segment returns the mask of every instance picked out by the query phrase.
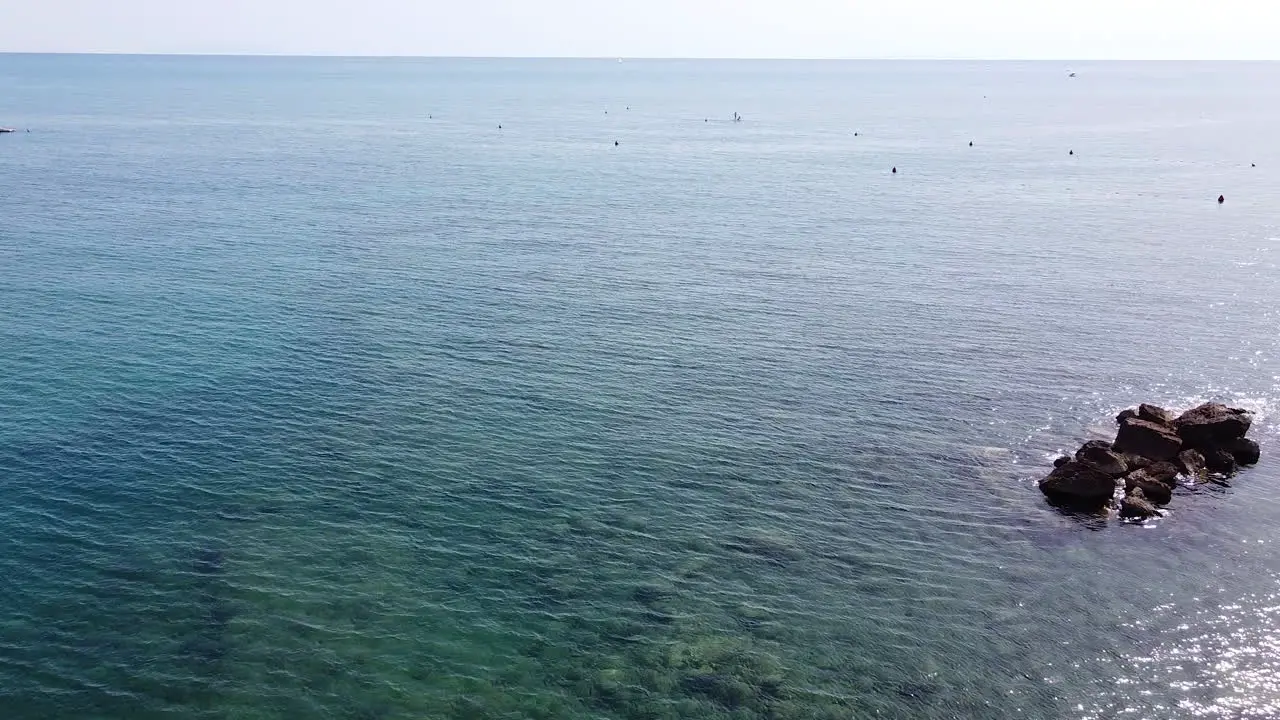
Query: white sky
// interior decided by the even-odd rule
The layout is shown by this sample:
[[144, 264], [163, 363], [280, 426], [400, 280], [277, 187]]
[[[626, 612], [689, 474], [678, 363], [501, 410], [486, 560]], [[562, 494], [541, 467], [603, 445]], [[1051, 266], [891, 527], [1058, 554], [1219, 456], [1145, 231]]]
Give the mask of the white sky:
[[704, 57], [1167, 59], [1280, 59], [1280, 3], [1273, 0], [944, 0], [107, 0], [0, 0], [0, 51], [55, 52], [220, 53], [485, 56]]

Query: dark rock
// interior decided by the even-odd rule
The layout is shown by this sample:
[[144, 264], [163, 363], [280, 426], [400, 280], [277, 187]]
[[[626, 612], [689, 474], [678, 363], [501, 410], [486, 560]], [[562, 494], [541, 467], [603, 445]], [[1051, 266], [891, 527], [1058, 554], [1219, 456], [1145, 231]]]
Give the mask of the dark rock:
[[1086, 443], [1077, 451], [1075, 458], [1077, 462], [1113, 477], [1118, 477], [1127, 473], [1129, 469], [1124, 459], [1117, 453], [1113, 451], [1109, 443], [1099, 440], [1094, 440]]
[[1072, 456], [1063, 455], [1055, 459], [1053, 465], [1056, 468], [1060, 467], [1065, 464], [1072, 461]]
[[1147, 500], [1158, 505], [1166, 505], [1172, 500], [1172, 487], [1161, 482], [1154, 481], [1144, 475], [1142, 470], [1126, 477], [1126, 491], [1129, 495], [1139, 490]]
[[1184, 413], [1176, 419], [1175, 424], [1178, 434], [1189, 447], [1200, 449], [1208, 449], [1228, 445], [1238, 438], [1244, 437], [1251, 425], [1252, 417], [1247, 411], [1228, 407], [1219, 403], [1206, 403]]
[[1171, 425], [1175, 421], [1176, 417], [1172, 412], [1164, 408], [1158, 406], [1147, 404], [1141, 404], [1138, 409], [1137, 414], [1138, 418], [1146, 421], [1164, 425]]
[[1138, 414], [1137, 410], [1131, 408], [1123, 410], [1117, 415], [1116, 420], [1117, 424], [1124, 424], [1125, 421], [1132, 418], [1137, 418]]
[[1146, 498], [1141, 489], [1135, 489], [1134, 491], [1126, 495], [1121, 504], [1120, 515], [1125, 518], [1142, 519], [1159, 516], [1159, 510]]
[[1204, 451], [1205, 462], [1206, 468], [1209, 472], [1223, 474], [1232, 474], [1237, 468], [1237, 464], [1234, 456], [1230, 451], [1223, 449], [1211, 449]]
[[1123, 454], [1121, 455], [1130, 471], [1141, 469], [1147, 467], [1153, 463], [1151, 459], [1132, 454]]
[[1153, 460], [1168, 460], [1176, 457], [1182, 448], [1182, 440], [1172, 428], [1138, 418], [1130, 418], [1121, 423], [1114, 447], [1120, 453], [1139, 455]]
[[1101, 508], [1113, 498], [1116, 484], [1113, 477], [1079, 462], [1071, 461], [1056, 468], [1038, 484], [1043, 493], [1051, 499], [1077, 507], [1091, 509]]
[[1180, 471], [1178, 467], [1174, 462], [1162, 461], [1151, 465], [1138, 471], [1134, 474], [1140, 473], [1145, 477], [1152, 481], [1172, 487], [1176, 484], [1176, 478]]
[[1258, 443], [1248, 438], [1241, 437], [1237, 439], [1228, 447], [1235, 460], [1240, 465], [1254, 465], [1260, 460], [1260, 447]]
[[1206, 460], [1203, 454], [1197, 450], [1191, 449], [1180, 452], [1176, 459], [1175, 463], [1181, 473], [1191, 477], [1198, 477], [1205, 471], [1206, 465]]

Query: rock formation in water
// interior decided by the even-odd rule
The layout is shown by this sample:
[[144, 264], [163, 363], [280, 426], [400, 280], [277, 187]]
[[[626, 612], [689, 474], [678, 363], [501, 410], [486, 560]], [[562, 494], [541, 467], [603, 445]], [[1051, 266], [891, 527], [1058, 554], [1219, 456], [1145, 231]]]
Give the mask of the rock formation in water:
[[1238, 467], [1256, 464], [1261, 456], [1258, 444], [1245, 436], [1253, 423], [1250, 412], [1216, 403], [1206, 403], [1177, 416], [1161, 407], [1144, 404], [1135, 409], [1124, 410], [1116, 417], [1119, 429], [1113, 443], [1097, 440], [1086, 442], [1073, 457], [1063, 456], [1055, 460], [1053, 469], [1038, 485], [1051, 501], [1075, 508], [1094, 510], [1115, 504], [1117, 491], [1123, 492], [1119, 506], [1121, 517], [1141, 519], [1158, 515], [1157, 506], [1168, 504], [1180, 477], [1194, 481], [1211, 473], [1221, 476], [1235, 472]]

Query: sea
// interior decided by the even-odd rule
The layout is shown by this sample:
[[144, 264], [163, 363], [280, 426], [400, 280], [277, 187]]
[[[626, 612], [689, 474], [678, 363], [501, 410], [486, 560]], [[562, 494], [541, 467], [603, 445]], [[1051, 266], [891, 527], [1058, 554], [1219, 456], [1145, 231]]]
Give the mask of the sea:
[[[1060, 718], [1280, 718], [1280, 64], [664, 61], [0, 55], [0, 154], [0, 719], [197, 720]], [[1180, 410], [1210, 399], [1253, 410], [1264, 460], [1225, 482], [1182, 485], [1162, 518], [1139, 524], [1052, 508], [1035, 487], [1056, 455], [1113, 432], [1116, 411], [1146, 401]]]

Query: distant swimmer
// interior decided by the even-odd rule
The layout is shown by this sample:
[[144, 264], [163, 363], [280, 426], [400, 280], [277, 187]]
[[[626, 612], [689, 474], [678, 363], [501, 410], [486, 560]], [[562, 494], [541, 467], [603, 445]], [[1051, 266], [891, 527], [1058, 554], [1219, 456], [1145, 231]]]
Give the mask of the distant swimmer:
[[856, 131], [855, 130], [854, 136], [857, 137], [859, 136], [859, 133]]
[[1073, 150], [1069, 150], [1069, 155], [1074, 155], [1074, 151]]
[[974, 144], [971, 140], [969, 143], [969, 147], [973, 147], [974, 145]]
[[[1256, 168], [1256, 163], [1251, 163], [1251, 167]], [[29, 133], [29, 130], [28, 131]]]
[[615, 147], [619, 146], [619, 141], [615, 141]]
[[1222, 205], [1225, 201], [1225, 197], [1223, 195], [1219, 195], [1217, 202]]
[[896, 175], [898, 171], [895, 165], [892, 169], [892, 173]]
[[502, 129], [503, 126], [500, 123], [498, 126], [498, 129]]

